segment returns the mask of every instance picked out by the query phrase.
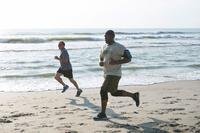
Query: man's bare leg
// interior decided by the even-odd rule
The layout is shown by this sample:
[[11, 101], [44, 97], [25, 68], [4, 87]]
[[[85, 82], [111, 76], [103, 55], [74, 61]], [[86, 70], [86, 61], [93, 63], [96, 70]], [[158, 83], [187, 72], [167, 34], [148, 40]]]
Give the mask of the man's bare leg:
[[70, 82], [75, 86], [78, 91], [79, 89], [79, 87], [77, 83], [73, 78], [69, 78]]
[[64, 83], [61, 77], [62, 74], [60, 73], [56, 73], [55, 78], [59, 83], [63, 85], [63, 88], [62, 93], [66, 91], [69, 87], [69, 86]]
[[75, 86], [77, 90], [76, 97], [79, 97], [81, 95], [82, 91], [79, 87], [77, 83], [73, 78], [69, 78], [70, 82]]
[[101, 113], [105, 113], [104, 114], [106, 113], [106, 109], [108, 100], [105, 100], [101, 99]]
[[65, 86], [65, 84], [62, 79], [61, 76], [63, 75], [60, 73], [56, 73], [55, 77], [54, 77], [58, 82], [64, 86]]
[[137, 108], [138, 107], [140, 103], [139, 97], [139, 93], [138, 92], [134, 93], [132, 93], [122, 90], [118, 90], [115, 92], [110, 94], [113, 96], [117, 96], [126, 97], [130, 97], [134, 99], [136, 103]]

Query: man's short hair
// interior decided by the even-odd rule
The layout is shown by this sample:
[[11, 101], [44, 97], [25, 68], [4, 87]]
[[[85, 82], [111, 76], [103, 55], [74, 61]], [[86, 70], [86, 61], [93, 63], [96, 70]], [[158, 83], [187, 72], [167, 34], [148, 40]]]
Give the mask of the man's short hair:
[[60, 41], [59, 44], [63, 44], [65, 47], [65, 45], [64, 41]]
[[106, 30], [106, 35], [109, 35], [113, 37], [114, 39], [115, 35], [115, 32], [112, 30], [108, 30], [107, 32]]

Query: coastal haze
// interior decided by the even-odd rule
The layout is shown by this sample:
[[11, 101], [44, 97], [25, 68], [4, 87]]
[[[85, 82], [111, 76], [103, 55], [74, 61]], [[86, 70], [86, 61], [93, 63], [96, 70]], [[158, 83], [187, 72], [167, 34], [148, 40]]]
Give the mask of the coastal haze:
[[5, 0], [0, 2], [0, 14], [1, 18], [0, 25], [0, 29], [27, 29], [46, 28], [50, 29], [55, 28], [110, 28], [174, 28], [200, 28], [200, 19], [199, 15], [200, 7], [200, 0], [66, 0], [41, 0], [23, 0], [17, 1], [9, 0]]
[[[100, 87], [103, 81], [103, 72], [102, 67], [98, 66], [100, 49], [105, 44], [104, 39], [104, 34], [107, 29], [53, 29], [49, 30], [40, 29], [36, 30], [5, 30], [0, 33], [0, 53], [1, 61], [0, 68], [1, 72], [0, 79], [0, 91], [38, 91], [62, 89], [62, 86], [57, 83], [54, 79], [54, 75], [59, 67], [59, 61], [54, 60], [54, 56], [61, 54], [57, 46], [59, 41], [62, 40], [66, 42], [66, 47], [68, 50], [73, 68], [75, 78], [79, 83], [81, 88], [85, 88]], [[167, 81], [188, 80], [196, 80], [200, 79], [200, 57], [199, 53], [200, 49], [200, 29], [114, 29], [116, 32], [116, 41], [126, 46], [130, 51], [133, 57], [131, 63], [124, 65], [123, 70], [122, 80], [120, 81], [120, 85], [145, 85]], [[71, 86], [67, 79], [64, 80]]]

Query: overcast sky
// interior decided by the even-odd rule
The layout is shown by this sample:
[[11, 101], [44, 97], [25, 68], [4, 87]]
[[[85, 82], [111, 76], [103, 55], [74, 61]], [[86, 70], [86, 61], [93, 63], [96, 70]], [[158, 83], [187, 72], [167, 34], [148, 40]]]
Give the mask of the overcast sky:
[[36, 28], [192, 28], [196, 27], [200, 28], [200, 0], [0, 0], [0, 29], [22, 29], [27, 28], [31, 29]]

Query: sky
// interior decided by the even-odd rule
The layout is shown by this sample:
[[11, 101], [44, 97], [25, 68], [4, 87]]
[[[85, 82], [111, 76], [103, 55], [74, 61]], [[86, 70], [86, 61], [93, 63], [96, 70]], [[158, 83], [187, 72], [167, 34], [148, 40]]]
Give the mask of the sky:
[[49, 28], [200, 28], [200, 0], [0, 0], [0, 29], [26, 29]]

